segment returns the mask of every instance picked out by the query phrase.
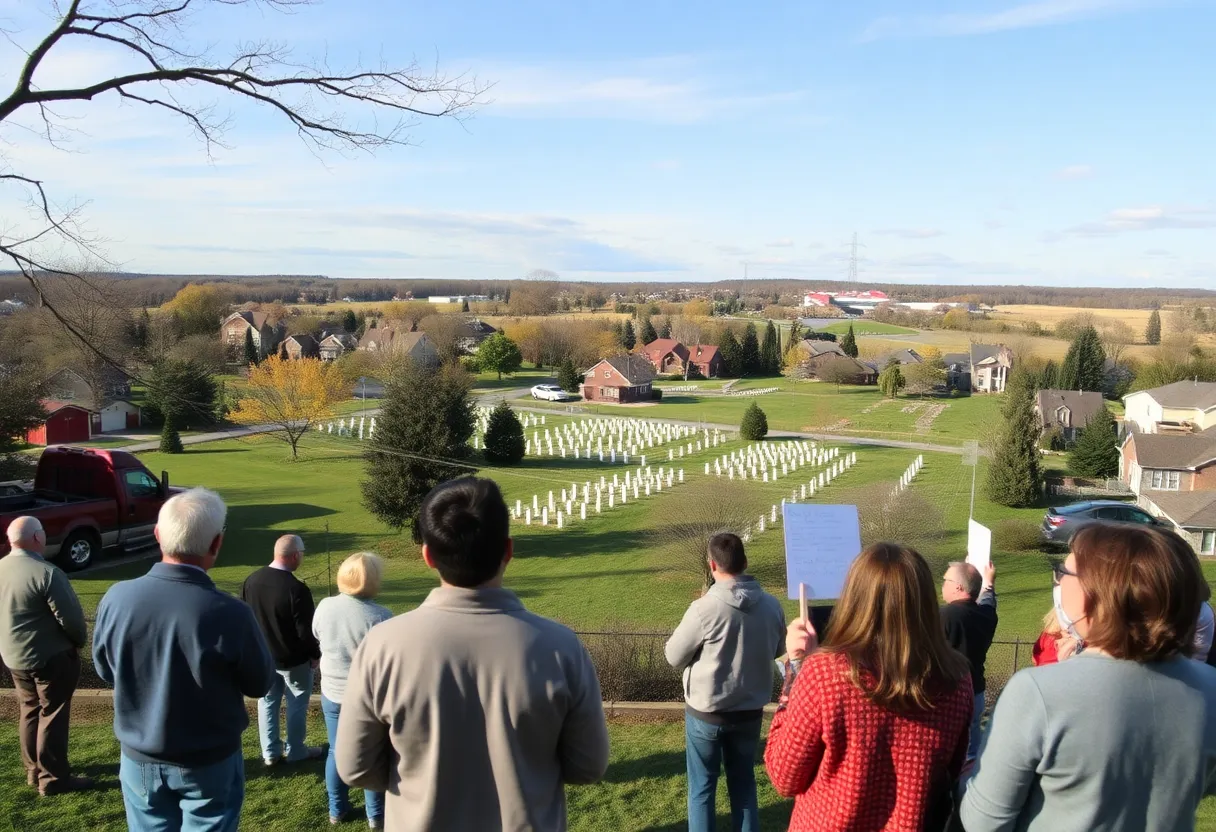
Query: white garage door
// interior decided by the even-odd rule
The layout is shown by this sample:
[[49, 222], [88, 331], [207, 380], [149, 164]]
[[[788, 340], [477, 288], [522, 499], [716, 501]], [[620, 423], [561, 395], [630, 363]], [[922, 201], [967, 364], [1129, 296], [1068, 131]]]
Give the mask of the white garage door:
[[101, 428], [102, 432], [121, 430], [126, 429], [126, 415], [124, 411], [107, 409], [101, 412]]

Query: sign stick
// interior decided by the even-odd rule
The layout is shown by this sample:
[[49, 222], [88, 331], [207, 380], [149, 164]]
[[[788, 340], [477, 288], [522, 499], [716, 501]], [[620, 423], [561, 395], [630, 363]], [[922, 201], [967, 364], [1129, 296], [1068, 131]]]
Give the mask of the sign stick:
[[805, 583], [799, 582], [799, 610], [801, 619], [804, 627], [809, 629], [809, 623], [808, 606]]

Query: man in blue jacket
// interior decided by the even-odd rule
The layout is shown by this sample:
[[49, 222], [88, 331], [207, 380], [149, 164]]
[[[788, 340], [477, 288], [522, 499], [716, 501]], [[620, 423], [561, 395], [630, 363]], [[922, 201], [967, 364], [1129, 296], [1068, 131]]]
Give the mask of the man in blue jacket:
[[241, 734], [249, 723], [244, 698], [264, 696], [274, 680], [274, 663], [249, 606], [218, 589], [206, 573], [214, 566], [222, 543], [227, 508], [216, 493], [198, 487], [171, 497], [161, 508], [155, 532], [163, 557], [145, 576], [113, 585], [98, 605], [93, 642], [94, 662], [99, 675], [114, 686], [115, 733], [121, 745], [120, 778], [130, 831], [206, 829], [210, 832], [236, 832], [244, 795], [244, 776]]

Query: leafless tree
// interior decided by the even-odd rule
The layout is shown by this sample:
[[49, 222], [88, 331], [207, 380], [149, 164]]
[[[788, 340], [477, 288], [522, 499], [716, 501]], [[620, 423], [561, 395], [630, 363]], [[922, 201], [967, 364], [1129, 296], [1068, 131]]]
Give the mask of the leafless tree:
[[[312, 151], [368, 151], [409, 144], [409, 130], [425, 117], [466, 117], [486, 87], [473, 78], [447, 75], [412, 64], [401, 68], [382, 64], [370, 68], [332, 69], [324, 62], [297, 58], [286, 45], [266, 41], [241, 43], [236, 37], [227, 55], [219, 55], [220, 47], [192, 44], [195, 15], [240, 6], [256, 6], [268, 11], [290, 13], [314, 0], [49, 0], [53, 27], [37, 43], [22, 48], [14, 32], [0, 32], [27, 55], [11, 92], [0, 100], [0, 128], [18, 124], [18, 116], [30, 114], [40, 141], [61, 149], [74, 132], [57, 111], [57, 105], [108, 98], [161, 111], [186, 121], [208, 153], [222, 145], [228, 117], [217, 112], [215, 103], [199, 102], [198, 90], [256, 103], [281, 117]], [[0, 185], [27, 205], [29, 222], [0, 227], [0, 257], [15, 264], [52, 316], [81, 344], [89, 344], [86, 332], [48, 291], [53, 282], [66, 285], [70, 294], [88, 296], [103, 293], [106, 286], [92, 274], [58, 265], [66, 255], [103, 258], [99, 242], [87, 231], [80, 204], [62, 202], [50, 192], [35, 172], [16, 169], [0, 144]], [[42, 86], [43, 68], [58, 55], [83, 47], [104, 48], [133, 66], [128, 73], [93, 79], [78, 86]], [[98, 357], [113, 364], [121, 362], [97, 349]], [[367, 115], [366, 121], [351, 114], [349, 109]]]
[[1108, 359], [1116, 366], [1123, 364], [1127, 348], [1136, 342], [1136, 334], [1125, 321], [1118, 319], [1111, 319], [1102, 322], [1098, 330], [1103, 349]]
[[880, 482], [842, 492], [837, 500], [843, 504], [855, 504], [859, 507], [862, 542], [865, 546], [880, 542], [893, 542], [913, 547], [920, 551], [935, 569], [944, 568], [945, 563], [956, 558], [941, 550], [943, 541], [944, 518], [940, 509], [915, 488], [898, 491], [893, 482]]
[[708, 589], [713, 583], [707, 560], [709, 538], [723, 530], [741, 534], [757, 516], [750, 507], [755, 501], [754, 492], [741, 483], [716, 479], [698, 479], [681, 489], [678, 505], [668, 520], [653, 532], [654, 542], [658, 547], [674, 553], [682, 564], [699, 577], [703, 589]]

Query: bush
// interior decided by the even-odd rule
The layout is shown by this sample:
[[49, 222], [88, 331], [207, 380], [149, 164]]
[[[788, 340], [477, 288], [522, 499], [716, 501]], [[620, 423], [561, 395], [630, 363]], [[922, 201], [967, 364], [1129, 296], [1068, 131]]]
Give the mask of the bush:
[[513, 411], [505, 401], [501, 401], [491, 412], [484, 438], [485, 442], [484, 455], [489, 463], [501, 465], [511, 465], [519, 463], [525, 455], [525, 439], [522, 425]]
[[1031, 521], [1012, 519], [1005, 519], [996, 523], [993, 529], [993, 545], [996, 550], [1008, 552], [1025, 552], [1040, 551], [1043, 545], [1043, 539], [1039, 526]]
[[171, 419], [166, 419], [164, 423], [160, 440], [159, 451], [166, 454], [181, 454], [184, 450], [182, 442], [178, 431]]
[[740, 428], [740, 434], [743, 439], [750, 441], [755, 441], [764, 439], [768, 432], [767, 418], [764, 412], [754, 401], [744, 413]]
[[663, 397], [663, 391], [658, 388], [652, 388], [651, 395], [651, 399], [654, 401], [661, 401]]

